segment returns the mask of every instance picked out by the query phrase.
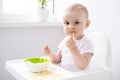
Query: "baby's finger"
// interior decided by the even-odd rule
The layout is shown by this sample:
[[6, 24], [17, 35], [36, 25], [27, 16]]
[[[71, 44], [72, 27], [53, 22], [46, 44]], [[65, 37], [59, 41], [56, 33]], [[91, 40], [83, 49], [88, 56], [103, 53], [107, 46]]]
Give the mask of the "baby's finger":
[[44, 48], [48, 48], [48, 44], [46, 44], [45, 43]]
[[50, 47], [49, 49], [48, 44], [47, 44], [45, 45], [44, 46], [44, 52], [45, 54], [49, 54], [50, 52]]
[[73, 31], [72, 36], [73, 41], [75, 38], [75, 33]]
[[71, 37], [69, 41], [69, 43], [72, 43], [73, 41], [73, 37]]
[[75, 39], [74, 33], [73, 33], [69, 40], [69, 43], [72, 43]]

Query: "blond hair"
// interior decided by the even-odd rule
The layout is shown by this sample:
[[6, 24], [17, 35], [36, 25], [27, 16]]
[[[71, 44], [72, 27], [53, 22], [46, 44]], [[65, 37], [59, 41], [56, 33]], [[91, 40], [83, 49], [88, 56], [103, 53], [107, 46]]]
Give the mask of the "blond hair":
[[66, 10], [71, 12], [75, 12], [75, 11], [79, 12], [83, 11], [84, 12], [87, 19], [89, 18], [88, 11], [86, 7], [79, 3], [76, 3], [72, 5], [68, 8]]

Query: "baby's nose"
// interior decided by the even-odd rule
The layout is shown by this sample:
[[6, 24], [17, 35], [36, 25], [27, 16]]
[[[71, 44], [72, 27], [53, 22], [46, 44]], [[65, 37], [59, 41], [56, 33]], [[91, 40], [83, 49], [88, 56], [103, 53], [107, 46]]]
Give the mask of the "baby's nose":
[[74, 28], [74, 25], [69, 25], [69, 28]]

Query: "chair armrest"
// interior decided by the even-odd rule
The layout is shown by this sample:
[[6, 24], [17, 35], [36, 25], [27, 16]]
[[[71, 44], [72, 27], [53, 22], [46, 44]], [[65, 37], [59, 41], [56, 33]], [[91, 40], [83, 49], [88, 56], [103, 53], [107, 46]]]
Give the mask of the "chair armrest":
[[86, 72], [81, 74], [82, 73], [78, 73], [77, 75], [74, 75], [68, 78], [64, 79], [65, 80], [112, 80], [112, 70], [107, 68], [106, 68], [102, 70], [98, 70]]

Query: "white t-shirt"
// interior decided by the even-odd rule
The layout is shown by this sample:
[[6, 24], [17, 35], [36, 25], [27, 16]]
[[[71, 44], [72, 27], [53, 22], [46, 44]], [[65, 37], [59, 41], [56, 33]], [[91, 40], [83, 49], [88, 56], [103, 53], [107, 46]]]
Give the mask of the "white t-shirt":
[[[65, 42], [70, 38], [68, 36], [64, 38], [61, 42], [58, 47], [58, 49], [62, 51], [62, 57], [60, 65], [62, 68], [72, 71], [79, 71], [80, 70], [75, 64], [70, 51], [66, 45]], [[94, 53], [94, 47], [92, 41], [89, 39], [84, 35], [80, 40], [76, 40], [77, 47], [79, 48], [82, 54], [87, 53]]]

